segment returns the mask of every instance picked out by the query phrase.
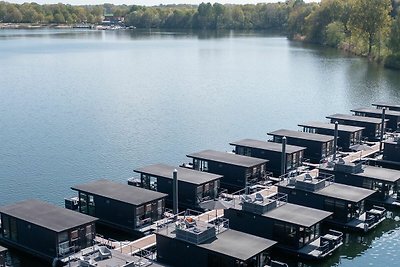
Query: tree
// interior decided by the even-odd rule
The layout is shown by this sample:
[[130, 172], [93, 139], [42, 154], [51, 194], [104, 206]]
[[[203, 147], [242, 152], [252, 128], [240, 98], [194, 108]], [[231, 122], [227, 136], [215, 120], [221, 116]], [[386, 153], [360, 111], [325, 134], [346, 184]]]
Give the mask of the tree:
[[391, 4], [390, 0], [352, 0], [352, 12], [350, 16], [350, 24], [356, 34], [360, 37], [366, 39], [368, 46], [368, 56], [371, 60], [372, 53], [372, 49], [373, 45], [377, 44], [380, 51], [380, 44], [382, 37], [389, 32], [391, 20], [390, 16], [391, 8]]
[[393, 22], [391, 30], [390, 37], [388, 44], [388, 46], [392, 53], [400, 55], [400, 16], [397, 16], [396, 20]]

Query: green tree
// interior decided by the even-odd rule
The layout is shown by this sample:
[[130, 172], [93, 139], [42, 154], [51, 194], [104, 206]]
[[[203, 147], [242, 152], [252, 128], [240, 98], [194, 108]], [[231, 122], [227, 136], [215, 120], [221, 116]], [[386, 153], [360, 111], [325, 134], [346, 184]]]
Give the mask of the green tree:
[[336, 21], [329, 24], [325, 27], [325, 42], [328, 46], [337, 47], [343, 42], [346, 36], [345, 32], [345, 28], [342, 22], [341, 22]]
[[[391, 4], [390, 0], [352, 0], [352, 12], [350, 16], [350, 24], [353, 29], [354, 33], [367, 42], [368, 48], [368, 56], [371, 60], [372, 54], [372, 48], [374, 45], [378, 45], [378, 50], [380, 50], [380, 45], [381, 41], [385, 35], [389, 32], [391, 20], [390, 16], [391, 8]], [[378, 52], [378, 56], [380, 56], [380, 52]]]
[[389, 39], [388, 46], [392, 53], [400, 55], [400, 16], [397, 16], [397, 17], [393, 23], [392, 26]]

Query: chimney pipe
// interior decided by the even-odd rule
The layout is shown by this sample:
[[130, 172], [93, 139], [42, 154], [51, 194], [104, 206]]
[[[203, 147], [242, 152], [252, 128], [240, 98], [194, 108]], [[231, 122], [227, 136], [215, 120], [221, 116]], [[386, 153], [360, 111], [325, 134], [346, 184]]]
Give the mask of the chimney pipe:
[[283, 137], [282, 140], [282, 146], [281, 163], [281, 175], [287, 174], [286, 173], [286, 141], [287, 143], [286, 137]]
[[334, 152], [333, 157], [333, 161], [335, 161], [336, 160], [337, 148], [338, 131], [338, 121], [335, 121], [334, 137], [334, 149], [333, 147]]
[[174, 168], [173, 175], [173, 212], [175, 215], [178, 214], [179, 210], [178, 212], [178, 171], [175, 169]]
[[382, 110], [382, 120], [381, 124], [380, 141], [380, 145], [379, 152], [382, 153], [383, 145], [383, 138], [385, 126], [385, 117], [386, 109], [385, 106]]

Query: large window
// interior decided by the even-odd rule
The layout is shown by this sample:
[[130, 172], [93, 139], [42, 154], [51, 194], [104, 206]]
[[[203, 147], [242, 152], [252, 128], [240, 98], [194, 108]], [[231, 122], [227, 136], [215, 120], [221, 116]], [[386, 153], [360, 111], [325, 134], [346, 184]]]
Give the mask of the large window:
[[143, 188], [151, 190], [156, 191], [158, 190], [157, 183], [158, 181], [157, 177], [149, 176], [151, 175], [142, 174], [141, 178], [142, 182], [142, 184]]
[[88, 205], [87, 194], [82, 192], [79, 192], [80, 211], [82, 213], [87, 214], [88, 212]]

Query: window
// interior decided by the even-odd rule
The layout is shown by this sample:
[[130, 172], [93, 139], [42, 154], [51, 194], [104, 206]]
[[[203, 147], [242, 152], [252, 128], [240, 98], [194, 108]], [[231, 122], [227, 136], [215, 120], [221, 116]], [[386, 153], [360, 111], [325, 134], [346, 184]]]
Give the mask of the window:
[[9, 216], [3, 214], [2, 217], [2, 221], [3, 237], [9, 239], [10, 237], [10, 231]]
[[78, 239], [79, 235], [78, 234], [78, 230], [74, 230], [70, 232], [71, 240], [73, 241]]
[[95, 205], [94, 196], [92, 195], [88, 195], [88, 214], [94, 216], [95, 214]]
[[81, 212], [85, 214], [89, 213], [88, 212], [87, 194], [83, 193], [84, 192], [79, 192], [79, 196], [80, 212]]

